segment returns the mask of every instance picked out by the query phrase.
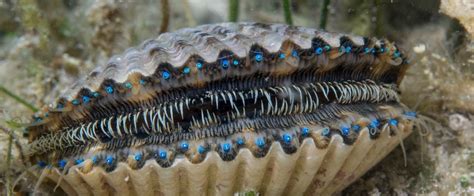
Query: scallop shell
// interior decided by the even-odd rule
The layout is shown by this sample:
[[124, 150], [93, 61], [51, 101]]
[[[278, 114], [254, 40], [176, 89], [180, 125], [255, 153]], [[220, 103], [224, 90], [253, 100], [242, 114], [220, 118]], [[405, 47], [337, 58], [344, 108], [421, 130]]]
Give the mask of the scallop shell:
[[57, 185], [68, 195], [229, 195], [240, 192], [256, 191], [265, 195], [329, 195], [342, 190], [376, 164], [411, 133], [416, 115], [399, 102], [397, 86], [401, 80], [408, 65], [406, 57], [396, 45], [385, 40], [319, 31], [314, 29], [276, 24], [246, 23], [225, 23], [200, 26], [163, 34], [111, 59], [107, 65], [100, 66], [84, 79], [79, 81], [60, 98], [55, 108], [49, 108], [35, 116], [35, 121], [29, 128], [31, 142], [27, 149], [32, 161], [39, 164], [33, 168], [39, 179], [35, 189], [48, 184]]
[[[256, 191], [263, 195], [329, 195], [336, 192], [340, 192], [381, 160], [398, 145], [400, 141], [411, 133], [413, 124], [408, 122], [399, 125], [397, 135], [391, 135], [389, 129], [385, 129], [376, 140], [370, 139], [368, 129], [361, 131], [359, 138], [353, 145], [347, 145], [343, 143], [343, 139], [338, 135], [332, 138], [327, 147], [318, 149], [313, 139], [305, 139], [298, 150], [292, 154], [286, 154], [279, 143], [274, 143], [266, 157], [256, 159], [248, 149], [241, 150], [235, 160], [228, 162], [222, 160], [216, 152], [209, 153], [203, 162], [195, 164], [184, 158], [177, 159], [171, 167], [163, 168], [153, 160], [149, 160], [141, 169], [136, 170], [131, 168], [123, 162], [112, 172], [106, 172], [101, 168], [97, 167], [86, 173], [76, 166], [72, 167], [59, 186], [69, 195], [208, 195], [232, 195], [239, 192]], [[52, 181], [57, 182], [62, 172], [55, 168], [48, 171], [48, 176]]]

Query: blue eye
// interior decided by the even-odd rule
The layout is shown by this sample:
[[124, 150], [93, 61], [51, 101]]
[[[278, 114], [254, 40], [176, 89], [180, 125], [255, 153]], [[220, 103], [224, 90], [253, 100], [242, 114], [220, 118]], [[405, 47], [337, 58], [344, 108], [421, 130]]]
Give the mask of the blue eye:
[[141, 79], [140, 78], [139, 83], [140, 85], [144, 85], [146, 83], [145, 80]]
[[347, 53], [350, 53], [352, 50], [353, 49], [349, 46], [348, 45], [345, 49], [346, 54]]
[[196, 66], [198, 69], [202, 69], [203, 65], [203, 63], [202, 62], [198, 62], [197, 61]]
[[167, 157], [167, 152], [165, 151], [160, 151], [159, 153], [159, 157], [162, 159], [166, 159]]
[[233, 65], [239, 65], [239, 61], [237, 60], [233, 60]]
[[398, 50], [394, 52], [393, 56], [396, 58], [400, 57], [400, 52]]
[[288, 144], [291, 143], [292, 139], [292, 136], [289, 134], [283, 134], [282, 138], [284, 142]]
[[243, 140], [244, 139], [239, 137], [237, 140], [237, 144], [240, 145], [244, 145], [245, 143], [245, 141]]
[[265, 142], [264, 138], [260, 138], [262, 137], [258, 138], [257, 139], [255, 142], [256, 145], [260, 148], [264, 148], [265, 146]]
[[221, 145], [221, 147], [223, 150], [223, 151], [227, 153], [228, 152], [229, 152], [231, 148], [231, 144], [227, 143], [225, 143]]
[[408, 111], [410, 112], [405, 112], [405, 115], [409, 117], [416, 117], [417, 115], [417, 113], [412, 111]]
[[330, 132], [329, 128], [324, 128], [321, 133], [323, 135], [321, 136], [329, 137], [330, 136]]
[[200, 145], [198, 148], [198, 153], [200, 154], [204, 154], [206, 152], [206, 148], [204, 146]]
[[66, 166], [67, 162], [67, 161], [63, 159], [64, 160], [60, 160], [58, 163], [58, 167], [62, 169]]
[[189, 144], [186, 142], [182, 142], [180, 146], [183, 151], [187, 151], [189, 147]]
[[309, 129], [308, 127], [302, 127], [301, 129], [301, 133], [303, 136], [307, 136], [308, 135], [310, 130]]
[[296, 50], [293, 50], [292, 53], [293, 58], [294, 57], [298, 57], [298, 54]]
[[263, 55], [261, 54], [257, 54], [255, 55], [255, 59], [257, 62], [261, 62], [263, 59]]
[[378, 127], [380, 123], [377, 119], [375, 119], [370, 123], [369, 127], [374, 128]]
[[372, 50], [366, 47], [365, 49], [364, 47], [364, 53], [368, 54], [368, 53]]
[[283, 59], [287, 56], [283, 53], [280, 53], [279, 56], [280, 59]]
[[351, 130], [347, 127], [341, 127], [341, 131], [342, 135], [346, 136], [349, 135], [350, 131]]
[[134, 158], [136, 161], [140, 161], [142, 158], [142, 154], [140, 153], [136, 153], [134, 157]]
[[43, 161], [39, 161], [38, 164], [39, 167], [43, 168], [47, 166], [47, 163]]
[[323, 49], [319, 47], [315, 49], [315, 53], [318, 55], [319, 55], [323, 53]]
[[389, 123], [394, 126], [397, 126], [398, 125], [398, 121], [395, 119], [390, 119]]
[[130, 82], [126, 82], [128, 83], [124, 83], [126, 84], [124, 85], [127, 89], [131, 89], [133, 87], [131, 83]]
[[229, 66], [229, 60], [225, 59], [224, 58], [221, 62], [221, 65], [223, 69], [227, 69]]
[[82, 97], [83, 103], [88, 103], [90, 100], [91, 99], [87, 96], [84, 96]]
[[172, 76], [171, 75], [168, 71], [163, 71], [162, 74], [163, 79], [167, 80], [168, 79]]
[[78, 165], [84, 162], [84, 159], [80, 158], [75, 161], [76, 165]]
[[95, 165], [97, 163], [97, 159], [99, 159], [95, 156], [92, 157], [92, 161]]
[[109, 86], [108, 85], [105, 89], [108, 94], [112, 94], [114, 91], [113, 87]]
[[184, 67], [183, 72], [185, 74], [189, 74], [190, 72], [190, 68], [188, 67]]
[[114, 157], [109, 155], [110, 156], [107, 156], [105, 161], [108, 166], [109, 164], [109, 166], [113, 164], [114, 162]]
[[358, 125], [353, 125], [352, 128], [355, 132], [358, 132], [359, 131], [361, 127]]

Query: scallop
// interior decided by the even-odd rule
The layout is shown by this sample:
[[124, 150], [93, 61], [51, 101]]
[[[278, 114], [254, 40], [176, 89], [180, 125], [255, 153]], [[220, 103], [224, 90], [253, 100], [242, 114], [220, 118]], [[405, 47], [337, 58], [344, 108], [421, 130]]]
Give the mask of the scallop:
[[[157, 38], [146, 41], [136, 48], [130, 48], [120, 55], [112, 57], [108, 63], [98, 67], [71, 87], [52, 106], [37, 114], [28, 129], [30, 141], [26, 152], [35, 165], [31, 169], [36, 177], [35, 190], [60, 191], [72, 195], [228, 195], [252, 190], [265, 195], [329, 195], [342, 190], [376, 164], [412, 132], [416, 114], [400, 103], [398, 87], [409, 65], [405, 55], [396, 45], [386, 40], [321, 31], [315, 29], [277, 24], [247, 23], [223, 23], [205, 25], [162, 34]], [[41, 189], [56, 185], [59, 189]]]

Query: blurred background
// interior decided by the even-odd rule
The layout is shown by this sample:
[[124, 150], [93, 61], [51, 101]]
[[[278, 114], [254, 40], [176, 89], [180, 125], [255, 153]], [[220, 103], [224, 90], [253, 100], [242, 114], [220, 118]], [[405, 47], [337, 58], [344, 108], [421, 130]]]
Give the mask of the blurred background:
[[252, 21], [290, 24], [366, 36], [385, 37], [395, 42], [405, 50], [412, 64], [401, 87], [403, 103], [433, 120], [427, 131], [417, 131], [405, 141], [407, 162], [405, 166], [402, 149], [398, 148], [363, 177], [345, 190], [341, 195], [401, 195], [424, 194], [445, 195], [474, 194], [474, 41], [474, 0], [261, 0], [137, 0], [133, 1], [111, 0], [0, 0], [0, 158], [0, 194], [6, 193], [6, 189], [25, 168], [21, 149], [27, 142], [22, 131], [23, 125], [28, 122], [35, 110], [51, 103], [70, 85], [98, 65], [104, 64], [111, 56], [165, 32], [202, 24], [235, 21]]

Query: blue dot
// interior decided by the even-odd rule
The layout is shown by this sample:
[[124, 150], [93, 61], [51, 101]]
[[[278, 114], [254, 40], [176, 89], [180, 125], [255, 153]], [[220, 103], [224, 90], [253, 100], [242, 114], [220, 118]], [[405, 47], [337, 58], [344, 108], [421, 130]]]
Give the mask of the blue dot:
[[255, 55], [255, 59], [257, 62], [261, 62], [263, 59], [263, 55], [261, 54], [257, 54]]
[[189, 74], [190, 72], [190, 68], [188, 67], [184, 67], [183, 72], [185, 74]]
[[310, 135], [309, 134], [310, 131], [308, 127], [302, 127], [301, 130], [301, 134], [304, 136]]
[[417, 113], [413, 111], [408, 111], [410, 112], [405, 112], [405, 115], [409, 117], [416, 117], [417, 115]]
[[365, 49], [364, 47], [364, 53], [368, 54], [369, 52], [370, 54], [371, 49], [366, 47]]
[[361, 127], [358, 125], [353, 125], [352, 128], [355, 132], [359, 132]]
[[108, 156], [107, 156], [105, 161], [107, 165], [110, 165], [108, 166], [113, 165], [114, 161], [114, 157], [110, 155]]
[[352, 50], [351, 46], [347, 46], [345, 49], [345, 53], [350, 53]]
[[291, 143], [292, 139], [292, 136], [289, 134], [285, 134], [287, 133], [283, 134], [282, 138], [284, 142], [288, 144]]
[[294, 57], [298, 57], [298, 52], [295, 50], [292, 51], [292, 56]]
[[245, 142], [243, 138], [239, 137], [237, 140], [237, 144], [240, 145], [244, 145]]
[[58, 161], [58, 167], [62, 169], [66, 166], [67, 162], [67, 161], [63, 159], [63, 160]]
[[162, 73], [162, 77], [167, 80], [168, 79], [171, 77], [170, 73], [167, 71], [163, 71]]
[[223, 69], [227, 69], [228, 68], [230, 64], [228, 59], [225, 59], [221, 60], [221, 65]]
[[327, 51], [331, 50], [331, 46], [327, 45], [323, 47], [325, 48], [324, 49]]
[[75, 99], [73, 101], [72, 99], [72, 104], [75, 105], [79, 105], [79, 100]]
[[395, 119], [390, 119], [389, 123], [394, 126], [398, 126], [398, 121]]
[[162, 159], [166, 159], [167, 157], [167, 152], [162, 150], [160, 150], [159, 153], [159, 157]]
[[133, 86], [130, 82], [127, 82], [126, 81], [125, 86], [127, 89], [131, 89]]
[[239, 61], [237, 60], [233, 60], [233, 65], [237, 66], [238, 64], [239, 66]]
[[63, 106], [65, 105], [58, 103], [56, 107], [57, 109], [61, 109], [65, 107]]
[[384, 49], [383, 47], [379, 49], [380, 53], [384, 53], [385, 51], [385, 47]]
[[321, 133], [323, 135], [321, 136], [329, 137], [330, 133], [330, 132], [329, 128], [324, 128]]
[[378, 127], [380, 123], [377, 119], [373, 119], [375, 120], [372, 120], [369, 126], [369, 127], [374, 128]]
[[98, 160], [97, 156], [93, 156], [92, 158], [92, 162], [95, 164], [96, 164]]
[[82, 97], [83, 103], [88, 103], [90, 100], [91, 99], [87, 96], [84, 96]]
[[93, 95], [93, 97], [97, 98], [98, 97], [101, 95], [97, 92], [94, 92]]
[[221, 143], [221, 147], [224, 152], [228, 153], [229, 152], [231, 148], [231, 144], [227, 143], [223, 143], [222, 145]]
[[198, 62], [197, 61], [196, 66], [198, 69], [202, 69], [203, 65], [203, 63], [202, 62]]
[[341, 132], [343, 136], [348, 136], [350, 132], [350, 129], [347, 127], [341, 127]]
[[206, 152], [206, 148], [203, 146], [202, 145], [198, 146], [198, 150], [197, 148], [199, 154], [204, 154]]
[[39, 161], [38, 164], [39, 167], [43, 168], [47, 166], [47, 163], [43, 161]]
[[283, 59], [287, 56], [283, 53], [280, 53], [279, 56], [280, 59]]
[[323, 49], [319, 47], [315, 49], [315, 53], [318, 55], [319, 55], [323, 53]]
[[260, 137], [261, 138], [257, 138], [255, 142], [256, 145], [260, 148], [264, 148], [265, 146], [265, 142], [264, 138]]
[[76, 165], [78, 165], [84, 162], [84, 159], [80, 158], [75, 160]]
[[182, 142], [180, 146], [183, 151], [187, 151], [189, 147], [189, 144], [185, 141], [183, 142]]
[[140, 85], [144, 85], [146, 83], [145, 80], [141, 79], [140, 78], [139, 83]]
[[137, 153], [134, 155], [134, 159], [137, 161], [141, 161], [142, 159], [142, 154], [141, 153]]
[[393, 56], [396, 58], [400, 57], [400, 52], [398, 50], [394, 52]]
[[376, 52], [375, 48], [371, 48], [371, 53], [373, 54], [377, 53]]
[[107, 86], [105, 89], [108, 94], [112, 94], [114, 91], [113, 87], [111, 86]]

